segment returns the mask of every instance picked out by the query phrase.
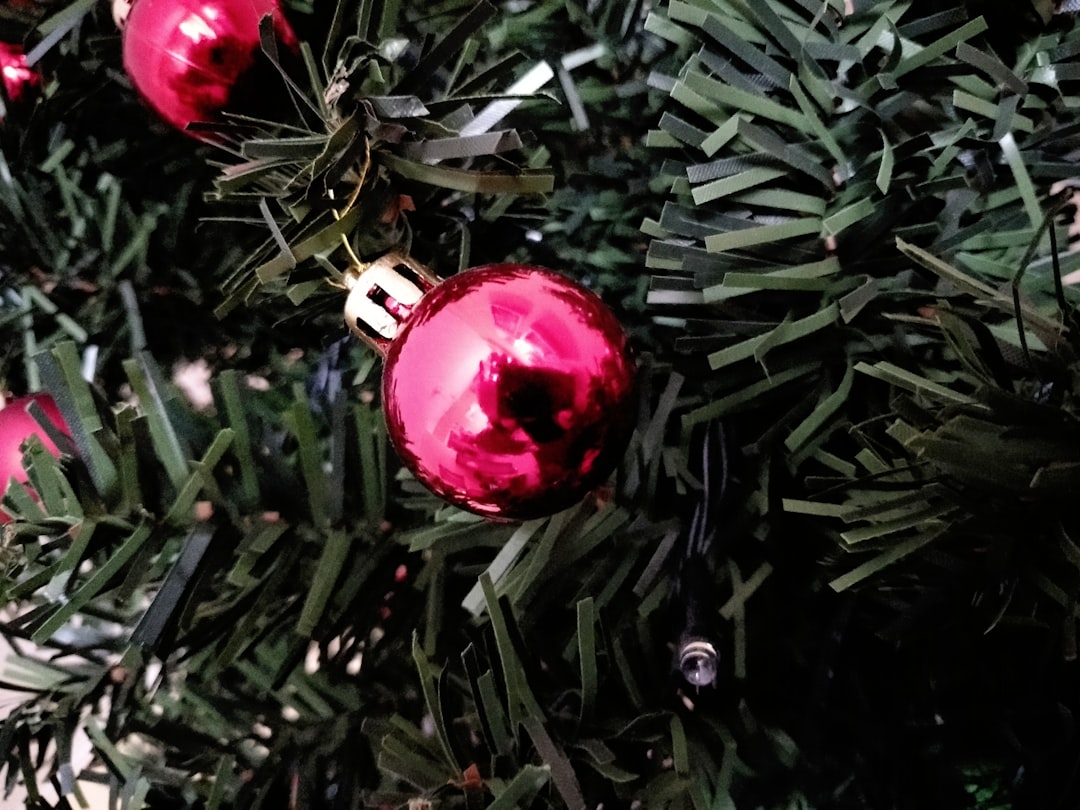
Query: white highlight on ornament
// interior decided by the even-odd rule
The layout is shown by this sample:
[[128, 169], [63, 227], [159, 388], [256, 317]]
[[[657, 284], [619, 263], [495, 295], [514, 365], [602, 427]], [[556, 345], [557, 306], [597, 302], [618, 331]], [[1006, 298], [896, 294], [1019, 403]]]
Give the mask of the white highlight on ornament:
[[[505, 99], [489, 103], [476, 117], [462, 128], [459, 135], [463, 137], [480, 134], [490, 130], [524, 100], [520, 99]], [[542, 61], [537, 64], [509, 87], [505, 91], [506, 95], [517, 96], [526, 96], [536, 92], [554, 78], [555, 73], [547, 62]]]
[[179, 23], [178, 27], [181, 33], [185, 35], [192, 43], [197, 44], [203, 41], [216, 39], [217, 36], [215, 32], [208, 24], [204, 18], [195, 14], [191, 14], [184, 20]]

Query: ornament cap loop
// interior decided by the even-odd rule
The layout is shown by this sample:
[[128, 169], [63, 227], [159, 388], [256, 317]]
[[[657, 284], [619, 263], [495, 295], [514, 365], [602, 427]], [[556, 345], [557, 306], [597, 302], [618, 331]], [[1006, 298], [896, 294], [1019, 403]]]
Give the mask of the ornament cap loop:
[[423, 295], [441, 281], [425, 267], [408, 255], [394, 251], [364, 265], [352, 269], [348, 276], [349, 294], [344, 305], [344, 317], [349, 328], [355, 335], [384, 356], [388, 346]]

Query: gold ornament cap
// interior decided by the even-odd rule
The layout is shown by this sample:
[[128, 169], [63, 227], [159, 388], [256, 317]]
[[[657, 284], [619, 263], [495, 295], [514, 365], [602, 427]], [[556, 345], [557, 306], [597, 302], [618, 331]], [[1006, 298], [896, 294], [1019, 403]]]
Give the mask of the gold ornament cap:
[[112, 17], [116, 26], [119, 30], [123, 30], [127, 19], [135, 0], [112, 0], [111, 7]]
[[349, 292], [344, 308], [345, 323], [355, 335], [384, 356], [388, 345], [396, 336], [402, 324], [425, 293], [439, 283], [440, 279], [424, 266], [406, 254], [394, 251], [366, 264], [350, 269], [346, 282]]

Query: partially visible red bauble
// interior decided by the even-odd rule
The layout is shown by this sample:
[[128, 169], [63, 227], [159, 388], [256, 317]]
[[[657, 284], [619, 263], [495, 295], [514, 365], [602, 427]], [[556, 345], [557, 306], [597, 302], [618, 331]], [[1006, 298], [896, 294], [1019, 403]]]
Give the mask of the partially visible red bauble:
[[[26, 408], [31, 404], [37, 403], [51, 422], [66, 435], [69, 431], [65, 421], [52, 397], [42, 392], [9, 401], [0, 411], [0, 494], [6, 490], [12, 479], [25, 485], [29, 479], [22, 465], [22, 444], [32, 435], [38, 436], [47, 450], [55, 456], [60, 456], [60, 450]], [[0, 510], [0, 523], [9, 522], [10, 518]], [[30, 492], [36, 498], [36, 493]]]
[[122, 36], [123, 64], [138, 93], [167, 121], [183, 132], [194, 122], [220, 122], [222, 112], [253, 114], [267, 99], [266, 81], [275, 80], [272, 68], [260, 48], [259, 25], [261, 18], [271, 15], [277, 40], [288, 51], [297, 49], [297, 39], [276, 0], [135, 0], [123, 21]]
[[457, 506], [492, 518], [523, 519], [545, 516], [573, 505], [605, 481], [622, 456], [635, 423], [635, 367], [626, 335], [617, 319], [594, 292], [551, 270], [515, 264], [497, 264], [467, 270], [435, 285], [407, 307], [390, 299], [383, 304], [401, 322], [386, 348], [382, 385], [388, 435], [401, 461], [428, 488]]
[[40, 83], [40, 75], [35, 69], [27, 65], [26, 55], [22, 45], [10, 43], [0, 42], [0, 75], [2, 75], [5, 102], [16, 104], [27, 100], [30, 94]]

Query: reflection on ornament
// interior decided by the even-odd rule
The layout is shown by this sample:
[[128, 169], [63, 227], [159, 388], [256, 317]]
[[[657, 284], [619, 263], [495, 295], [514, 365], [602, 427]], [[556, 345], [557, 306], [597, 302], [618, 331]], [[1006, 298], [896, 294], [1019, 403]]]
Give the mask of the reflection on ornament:
[[276, 0], [135, 0], [125, 13], [116, 12], [116, 19], [122, 22], [124, 67], [139, 93], [167, 121], [184, 132], [191, 123], [220, 121], [221, 112], [254, 114], [265, 99], [264, 79], [273, 81], [269, 60], [260, 52], [259, 20], [270, 15], [277, 40], [288, 50], [297, 49], [297, 39]]
[[0, 42], [0, 73], [3, 79], [4, 97], [5, 102], [12, 103], [18, 103], [27, 99], [31, 91], [40, 84], [40, 77], [37, 71], [27, 65], [26, 56], [22, 45]]
[[[46, 450], [54, 456], [60, 456], [60, 450], [26, 408], [35, 402], [43, 411], [49, 420], [63, 433], [68, 434], [67, 425], [53, 399], [46, 394], [38, 393], [10, 401], [0, 411], [0, 493], [5, 492], [13, 478], [17, 483], [26, 485], [28, 476], [22, 465], [22, 444], [32, 435], [39, 437]], [[0, 509], [0, 523], [10, 522], [10, 517]], [[37, 497], [33, 490], [27, 487], [32, 497]]]
[[597, 295], [569, 279], [546, 269], [503, 263], [468, 270], [439, 283], [409, 260], [394, 256], [375, 263], [359, 277], [346, 305], [346, 319], [352, 329], [384, 353], [383, 398], [389, 437], [402, 462], [429, 489], [462, 508], [491, 517], [509, 519], [540, 517], [569, 507], [605, 480], [621, 457], [634, 425], [634, 368], [625, 331]]

